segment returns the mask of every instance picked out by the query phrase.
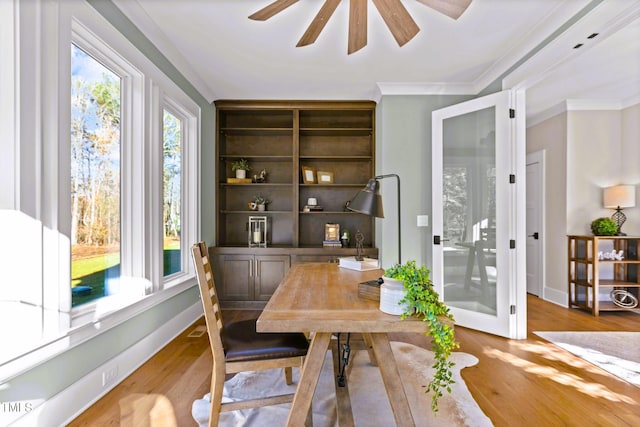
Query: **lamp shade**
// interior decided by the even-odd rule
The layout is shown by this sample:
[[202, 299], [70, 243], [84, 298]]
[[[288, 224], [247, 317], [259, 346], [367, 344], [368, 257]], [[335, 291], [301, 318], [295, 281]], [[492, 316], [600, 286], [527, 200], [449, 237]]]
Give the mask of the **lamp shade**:
[[370, 179], [365, 187], [357, 193], [355, 197], [350, 201], [347, 207], [349, 210], [376, 217], [380, 218], [384, 218], [381, 194], [379, 188], [379, 181], [375, 179]]
[[635, 207], [635, 186], [631, 185], [618, 185], [616, 186], [608, 187], [603, 189], [603, 204], [605, 208], [612, 208], [610, 209], [622, 208]]

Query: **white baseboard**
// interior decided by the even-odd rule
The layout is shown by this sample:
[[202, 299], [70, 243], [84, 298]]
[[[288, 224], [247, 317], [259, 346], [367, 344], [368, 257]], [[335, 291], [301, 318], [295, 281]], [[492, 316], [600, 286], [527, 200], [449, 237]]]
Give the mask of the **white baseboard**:
[[[56, 395], [39, 405], [29, 412], [15, 421], [11, 426], [35, 426], [42, 427], [66, 425], [83, 412], [132, 373], [200, 317], [202, 316], [202, 304], [197, 302], [129, 348]], [[114, 376], [107, 385], [103, 386], [103, 372], [114, 371]]]
[[545, 287], [543, 291], [543, 300], [554, 303], [563, 307], [568, 307], [568, 293], [566, 292], [560, 291], [556, 289]]

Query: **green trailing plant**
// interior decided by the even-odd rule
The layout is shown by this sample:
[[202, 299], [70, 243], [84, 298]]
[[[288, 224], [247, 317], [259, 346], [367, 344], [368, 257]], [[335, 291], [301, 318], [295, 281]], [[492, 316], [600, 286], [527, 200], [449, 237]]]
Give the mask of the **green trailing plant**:
[[443, 389], [451, 394], [451, 385], [455, 382], [452, 377], [452, 369], [455, 363], [448, 360], [451, 352], [460, 346], [455, 339], [455, 334], [453, 325], [454, 319], [445, 303], [440, 301], [438, 293], [434, 290], [432, 281], [429, 276], [430, 272], [424, 265], [418, 267], [415, 261], [407, 261], [404, 265], [398, 264], [386, 270], [384, 275], [403, 282], [405, 293], [404, 298], [398, 303], [406, 308], [400, 318], [404, 319], [409, 316], [418, 316], [428, 323], [428, 330], [425, 334], [430, 337], [435, 359], [433, 367], [435, 371], [433, 378], [427, 387], [426, 392], [433, 392], [431, 408], [433, 412], [438, 412], [438, 400], [443, 394]]
[[240, 159], [232, 163], [232, 171], [241, 170], [249, 171], [251, 168], [247, 160], [243, 158]]
[[616, 222], [612, 218], [604, 217], [594, 219], [591, 224], [591, 229], [594, 235], [601, 236], [612, 236], [617, 234], [619, 230]]

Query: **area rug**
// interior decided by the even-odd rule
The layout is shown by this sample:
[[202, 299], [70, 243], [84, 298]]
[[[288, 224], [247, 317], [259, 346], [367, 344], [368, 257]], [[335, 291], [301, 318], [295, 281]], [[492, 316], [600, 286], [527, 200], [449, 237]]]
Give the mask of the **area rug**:
[[[469, 426], [475, 427], [492, 426], [490, 419], [485, 415], [474, 400], [460, 374], [461, 369], [478, 364], [478, 358], [462, 352], [452, 353], [450, 360], [455, 362], [453, 377], [456, 382], [452, 387], [452, 394], [445, 392], [439, 403], [439, 411], [434, 415], [430, 409], [431, 395], [424, 392], [432, 373], [433, 353], [408, 343], [392, 342], [391, 346], [399, 368], [414, 418], [417, 426]], [[395, 422], [378, 368], [370, 365], [367, 351], [352, 352], [352, 368], [348, 382], [355, 423], [358, 427], [394, 426]], [[225, 401], [249, 398], [272, 394], [294, 393], [299, 374], [298, 370], [294, 368], [294, 384], [290, 386], [285, 385], [282, 369], [255, 372], [241, 373], [225, 383], [224, 397]], [[312, 403], [314, 427], [333, 427], [337, 425], [331, 353], [328, 351]], [[290, 404], [223, 413], [219, 425], [227, 427], [246, 426], [285, 426]], [[199, 426], [207, 426], [209, 411], [209, 395], [192, 403], [192, 415]]]
[[624, 380], [640, 388], [640, 332], [549, 332], [533, 332], [548, 341]]

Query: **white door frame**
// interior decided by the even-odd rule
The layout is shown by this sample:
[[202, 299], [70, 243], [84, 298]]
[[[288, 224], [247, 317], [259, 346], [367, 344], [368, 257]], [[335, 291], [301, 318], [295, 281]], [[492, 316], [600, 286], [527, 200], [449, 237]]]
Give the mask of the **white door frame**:
[[[501, 265], [496, 288], [497, 303], [496, 314], [488, 314], [459, 307], [449, 307], [456, 320], [457, 324], [514, 339], [526, 339], [527, 332], [526, 283], [526, 189], [525, 98], [524, 91], [509, 90], [478, 98], [438, 110], [432, 111], [432, 198], [433, 236], [443, 236], [442, 189], [443, 123], [445, 119], [492, 106], [496, 107], [496, 143], [503, 146], [497, 152], [496, 163], [502, 176], [501, 181], [496, 181], [497, 189], [502, 195], [496, 202], [496, 211], [502, 213], [504, 222], [498, 223], [495, 236], [501, 243], [502, 249], [498, 248], [497, 263]], [[444, 294], [444, 280], [443, 250], [438, 238], [433, 247], [433, 271], [434, 283], [442, 298]]]

